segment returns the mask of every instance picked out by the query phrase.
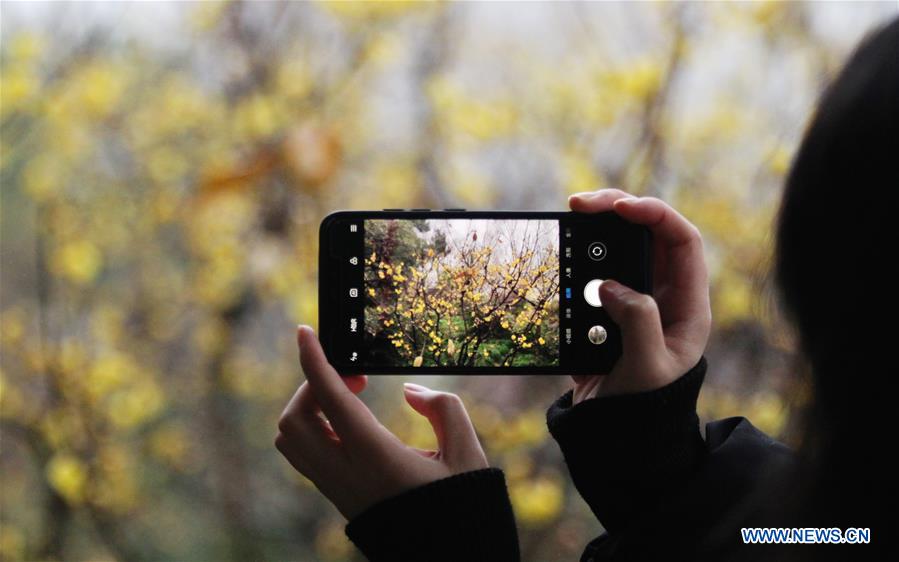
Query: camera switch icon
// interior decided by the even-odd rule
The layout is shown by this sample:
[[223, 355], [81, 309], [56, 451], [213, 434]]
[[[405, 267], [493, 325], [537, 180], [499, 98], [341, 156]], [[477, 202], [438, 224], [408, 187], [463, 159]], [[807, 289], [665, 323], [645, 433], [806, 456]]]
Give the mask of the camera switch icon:
[[349, 289], [349, 296], [352, 298], [357, 298], [359, 293], [357, 288], [354, 287]]
[[599, 261], [603, 260], [606, 256], [607, 252], [605, 245], [601, 242], [594, 242], [589, 245], [588, 250], [588, 254], [590, 258], [595, 261]]

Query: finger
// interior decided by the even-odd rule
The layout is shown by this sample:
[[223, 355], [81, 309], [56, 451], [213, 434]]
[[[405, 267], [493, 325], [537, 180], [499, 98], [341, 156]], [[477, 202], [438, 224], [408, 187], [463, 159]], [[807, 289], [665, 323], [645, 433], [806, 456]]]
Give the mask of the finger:
[[648, 227], [653, 234], [654, 240], [663, 250], [669, 254], [667, 262], [670, 269], [668, 282], [680, 287], [697, 287], [697, 280], [704, 280], [707, 274], [703, 255], [702, 240], [698, 229], [678, 212], [666, 203], [656, 198], [646, 197], [642, 198], [618, 198], [613, 204], [613, 210], [628, 221]]
[[573, 390], [572, 397], [572, 404], [575, 405], [589, 398], [595, 397], [608, 379], [606, 375], [596, 375], [588, 377], [582, 384], [578, 384]]
[[295, 433], [300, 433], [306, 431], [315, 431], [325, 435], [335, 442], [339, 439], [328, 421], [321, 416], [321, 409], [312, 393], [308, 381], [302, 383], [283, 411], [279, 423], [279, 428], [283, 425], [290, 425]]
[[[319, 417], [322, 412], [321, 408], [315, 398], [314, 394], [308, 389], [308, 381], [303, 383], [298, 391], [294, 396], [296, 400], [296, 411], [303, 415]], [[354, 375], [347, 377], [342, 377], [348, 388], [353, 394], [358, 394], [366, 388], [367, 384], [367, 376], [363, 375]], [[294, 401], [293, 398], [288, 405], [288, 410]]]
[[[310, 389], [307, 381], [303, 383], [285, 411], [285, 416], [290, 411], [307, 420], [321, 432], [334, 441], [340, 441], [329, 421], [321, 417], [322, 411]], [[363, 375], [354, 375], [343, 379], [352, 393], [357, 394], [367, 386], [367, 377]]]
[[658, 307], [654, 299], [650, 296], [633, 290], [613, 280], [609, 280], [600, 285], [600, 297], [604, 307], [621, 330], [622, 338], [623, 356], [643, 358], [658, 357], [660, 353], [667, 352]]
[[344, 382], [352, 393], [357, 394], [361, 393], [367, 387], [368, 377], [365, 375], [351, 375], [347, 376], [341, 377]]
[[347, 464], [339, 449], [332, 451], [321, 447], [317, 448], [310, 444], [289, 434], [279, 433], [275, 440], [275, 446], [293, 468], [310, 480], [318, 489], [328, 497], [334, 497], [334, 483], [340, 481], [350, 475], [355, 476], [353, 467]]
[[633, 198], [634, 196], [618, 189], [612, 188], [607, 188], [592, 192], [587, 192], [575, 194], [569, 197], [569, 205], [572, 211], [584, 213], [598, 213], [612, 210], [614, 202], [620, 199], [629, 198]]
[[310, 393], [308, 383], [303, 383], [288, 403], [278, 422], [278, 433], [275, 439], [275, 446], [296, 470], [314, 480], [319, 474], [328, 473], [335, 468], [334, 463], [338, 462], [341, 456], [336, 435], [327, 422], [308, 406]]
[[315, 457], [309, 454], [312, 448], [305, 445], [292, 433], [286, 433], [280, 430], [276, 435], [274, 443], [276, 448], [281, 454], [291, 465], [296, 470], [311, 480], [314, 480], [321, 472], [315, 466]]
[[[324, 474], [333, 474], [345, 460], [345, 452], [339, 447], [340, 439], [329, 422], [321, 416], [322, 412], [312, 392], [308, 381], [302, 383], [287, 404], [278, 422], [278, 433], [275, 440], [276, 447], [295, 469], [314, 481]], [[366, 381], [364, 377], [353, 377], [355, 381], [349, 381], [349, 387], [357, 392], [364, 389]]]
[[332, 443], [338, 443], [339, 439], [328, 421], [322, 416], [322, 412], [311, 390], [308, 381], [302, 383], [288, 402], [279, 419], [278, 426], [280, 432], [293, 437], [306, 436], [317, 439], [321, 436], [326, 436]]
[[423, 386], [410, 383], [404, 383], [405, 397], [410, 406], [428, 419], [434, 429], [440, 454], [450, 465], [467, 468], [486, 467], [487, 461], [476, 435], [474, 428], [461, 400], [457, 395], [445, 392], [434, 391]]
[[657, 198], [618, 199], [614, 204], [614, 211], [627, 220], [648, 227], [653, 233], [655, 254], [657, 259], [657, 290], [656, 294], [665, 326], [680, 324], [687, 326], [700, 322], [708, 324], [710, 316], [707, 269], [704, 257], [702, 239], [697, 228], [673, 208]]
[[377, 420], [367, 407], [352, 391], [328, 362], [317, 338], [309, 326], [299, 326], [297, 333], [301, 364], [312, 395], [340, 438], [352, 440], [377, 438], [380, 434]]

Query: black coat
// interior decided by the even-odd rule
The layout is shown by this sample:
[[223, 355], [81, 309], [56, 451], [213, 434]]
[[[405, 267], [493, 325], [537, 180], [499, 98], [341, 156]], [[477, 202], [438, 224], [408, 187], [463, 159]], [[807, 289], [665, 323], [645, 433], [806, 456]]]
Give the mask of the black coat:
[[[573, 407], [571, 391], [559, 398], [547, 411], [547, 426], [562, 450], [576, 488], [607, 531], [586, 545], [580, 561], [671, 560], [734, 560], [815, 559], [821, 548], [856, 560], [870, 545], [776, 547], [743, 544], [742, 527], [791, 527], [806, 523], [792, 516], [798, 512], [797, 457], [790, 449], [759, 431], [745, 418], [736, 417], [708, 423], [702, 438], [695, 405], [707, 366], [704, 358], [692, 370], [665, 387], [651, 392], [589, 399]], [[491, 468], [456, 475], [406, 492], [375, 505], [348, 523], [346, 533], [371, 561], [516, 561], [520, 559], [516, 528], [502, 471]]]

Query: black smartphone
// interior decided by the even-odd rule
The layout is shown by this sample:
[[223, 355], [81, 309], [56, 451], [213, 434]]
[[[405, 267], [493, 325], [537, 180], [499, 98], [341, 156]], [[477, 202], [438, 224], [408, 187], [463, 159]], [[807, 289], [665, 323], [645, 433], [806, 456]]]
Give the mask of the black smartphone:
[[599, 285], [609, 278], [651, 295], [652, 269], [650, 230], [627, 222], [614, 213], [586, 214], [558, 212], [387, 210], [383, 211], [341, 211], [326, 216], [320, 227], [319, 272], [319, 336], [329, 361], [342, 374], [584, 374], [609, 372], [621, 354], [621, 334], [599, 300]]

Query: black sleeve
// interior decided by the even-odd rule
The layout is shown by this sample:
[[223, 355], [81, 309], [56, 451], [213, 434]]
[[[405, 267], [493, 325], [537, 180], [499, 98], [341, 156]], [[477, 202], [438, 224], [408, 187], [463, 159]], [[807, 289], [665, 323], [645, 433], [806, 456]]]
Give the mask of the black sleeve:
[[458, 474], [426, 484], [379, 502], [351, 520], [346, 527], [346, 534], [370, 561], [417, 561], [426, 560], [435, 562], [478, 561], [514, 562], [520, 559], [516, 526], [502, 471], [495, 467]]
[[547, 421], [550, 432], [560, 446], [576, 488], [610, 535], [623, 532], [641, 514], [652, 508], [666, 490], [690, 476], [702, 461], [706, 450], [699, 428], [696, 402], [706, 369], [706, 361], [704, 357], [691, 370], [670, 384], [654, 391], [588, 399], [572, 407], [572, 391], [559, 398], [547, 411]]

